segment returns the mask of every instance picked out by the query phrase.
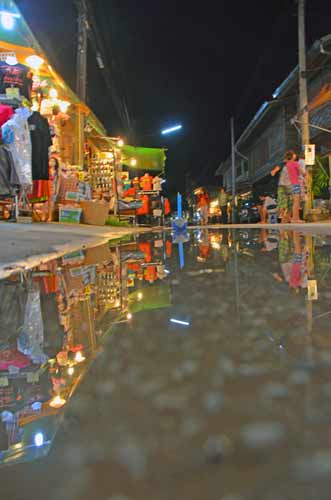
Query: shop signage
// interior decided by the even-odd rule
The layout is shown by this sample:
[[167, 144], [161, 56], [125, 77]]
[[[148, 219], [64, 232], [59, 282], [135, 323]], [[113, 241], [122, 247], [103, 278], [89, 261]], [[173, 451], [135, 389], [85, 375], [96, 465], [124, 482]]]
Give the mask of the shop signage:
[[306, 165], [311, 166], [315, 164], [315, 145], [313, 144], [309, 144], [311, 145], [305, 145], [305, 161]]

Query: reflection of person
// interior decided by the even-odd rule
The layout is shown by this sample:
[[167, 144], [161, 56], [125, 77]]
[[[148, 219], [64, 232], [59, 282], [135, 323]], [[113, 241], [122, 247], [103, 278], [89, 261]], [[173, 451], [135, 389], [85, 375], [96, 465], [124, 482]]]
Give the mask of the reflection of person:
[[221, 223], [223, 224], [227, 224], [228, 222], [227, 206], [228, 202], [228, 196], [224, 188], [225, 187], [221, 187], [219, 192], [218, 195], [219, 208], [221, 209]]
[[200, 210], [201, 217], [201, 221], [202, 225], [204, 225], [208, 224], [209, 203], [210, 202], [208, 192], [204, 189], [202, 189], [200, 193], [198, 195], [198, 207]]
[[279, 249], [279, 261], [283, 276], [277, 273], [272, 276], [280, 283], [284, 281], [289, 285], [290, 289], [298, 293], [299, 289], [307, 287], [307, 267], [305, 247], [302, 243], [301, 236], [298, 232], [289, 233], [281, 232], [280, 234]]

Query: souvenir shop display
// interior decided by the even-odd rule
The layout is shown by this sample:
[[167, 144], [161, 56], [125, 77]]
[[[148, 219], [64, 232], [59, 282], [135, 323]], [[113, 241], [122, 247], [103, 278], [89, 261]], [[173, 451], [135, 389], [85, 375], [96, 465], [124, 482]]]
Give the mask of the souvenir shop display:
[[110, 158], [108, 159], [94, 159], [91, 161], [90, 168], [91, 186], [93, 191], [100, 194], [108, 194], [113, 191], [114, 168], [114, 160]]

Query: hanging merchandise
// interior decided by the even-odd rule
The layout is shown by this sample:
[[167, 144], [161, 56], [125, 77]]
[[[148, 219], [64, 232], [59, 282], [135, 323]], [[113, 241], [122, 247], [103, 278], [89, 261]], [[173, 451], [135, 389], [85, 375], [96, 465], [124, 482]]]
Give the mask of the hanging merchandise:
[[31, 97], [33, 80], [33, 74], [27, 66], [20, 64], [10, 64], [6, 61], [0, 61], [0, 94], [6, 94], [7, 89], [18, 89], [18, 95], [22, 96], [31, 101]]
[[150, 191], [154, 188], [152, 188], [152, 183], [153, 177], [151, 176], [147, 173], [145, 173], [140, 179], [140, 185], [142, 189], [146, 191]]
[[40, 293], [39, 284], [34, 283], [32, 287], [28, 292], [23, 327], [18, 339], [17, 346], [19, 351], [25, 355], [30, 357], [34, 364], [41, 364], [47, 360], [47, 356], [42, 352], [42, 347], [44, 340], [44, 328], [41, 310]]
[[20, 184], [20, 183], [15, 166], [12, 155], [9, 149], [5, 146], [0, 146], [0, 196], [9, 195], [11, 196], [15, 194]]
[[18, 177], [22, 186], [28, 186], [32, 185], [31, 143], [29, 127], [27, 121], [31, 113], [28, 108], [18, 108], [15, 112], [14, 116], [2, 126], [2, 135], [4, 143], [7, 144], [9, 149], [12, 154]]
[[52, 144], [52, 141], [49, 126], [47, 119], [42, 116], [39, 112], [34, 112], [28, 119], [32, 148], [32, 176], [33, 180], [49, 180], [49, 149]]
[[161, 191], [162, 189], [162, 178], [158, 176], [155, 176], [153, 179], [153, 190], [157, 191]]
[[2, 127], [14, 114], [13, 108], [10, 106], [4, 104], [0, 104], [0, 127]]

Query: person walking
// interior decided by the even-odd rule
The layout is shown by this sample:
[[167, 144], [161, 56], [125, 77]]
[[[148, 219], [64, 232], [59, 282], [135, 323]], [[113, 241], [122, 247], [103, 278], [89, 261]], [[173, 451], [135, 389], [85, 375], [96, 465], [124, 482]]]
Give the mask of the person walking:
[[228, 196], [223, 186], [219, 189], [218, 198], [219, 207], [221, 211], [221, 223], [223, 224], [227, 224], [228, 222], [228, 216], [227, 212], [228, 208]]
[[203, 225], [207, 225], [208, 223], [209, 207], [210, 201], [209, 196], [207, 192], [203, 187], [198, 195], [198, 207], [200, 211], [201, 219], [201, 224]]

